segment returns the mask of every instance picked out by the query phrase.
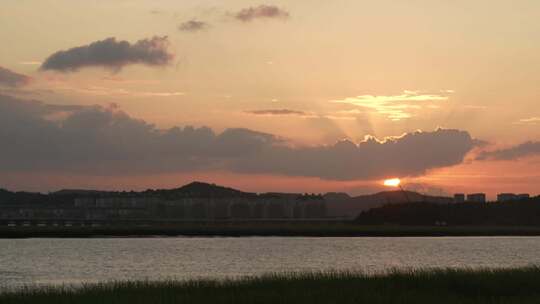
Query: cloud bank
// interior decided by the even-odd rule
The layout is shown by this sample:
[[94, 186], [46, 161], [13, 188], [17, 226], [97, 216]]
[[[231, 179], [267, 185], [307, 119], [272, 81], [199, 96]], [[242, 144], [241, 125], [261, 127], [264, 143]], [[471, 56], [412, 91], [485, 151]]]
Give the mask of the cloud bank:
[[285, 19], [290, 17], [290, 14], [286, 11], [276, 6], [270, 5], [260, 5], [256, 7], [251, 7], [245, 8], [241, 10], [234, 14], [234, 18], [240, 21], [245, 22], [249, 22], [258, 19], [262, 18], [269, 19]]
[[194, 19], [181, 23], [178, 27], [179, 31], [190, 32], [195, 32], [207, 29], [209, 26], [206, 22], [200, 21]]
[[423, 174], [426, 170], [459, 164], [476, 143], [466, 131], [441, 129], [431, 132], [414, 132], [380, 141], [372, 136], [357, 144], [350, 141], [342, 141], [330, 146], [323, 145], [298, 147], [285, 140], [274, 135], [246, 129], [228, 129], [218, 134], [206, 127], [178, 127], [162, 130], [142, 120], [134, 118], [116, 109], [96, 106], [61, 106], [0, 96], [0, 141], [2, 145], [0, 152], [0, 169], [6, 172], [64, 172], [82, 174], [117, 175], [214, 171], [317, 177], [329, 180], [363, 180], [393, 176], [411, 176]]
[[4, 68], [0, 66], [0, 86], [15, 88], [16, 87], [20, 87], [28, 84], [31, 80], [31, 78], [25, 75], [14, 72], [8, 69]]
[[108, 38], [104, 40], [94, 42], [90, 44], [56, 52], [48, 57], [39, 68], [45, 71], [49, 70], [63, 72], [75, 72], [82, 68], [91, 67], [102, 67], [114, 70], [121, 70], [125, 65], [140, 64], [151, 66], [165, 66], [172, 62], [174, 56], [169, 50], [169, 42], [166, 36], [160, 37], [156, 36], [152, 38], [140, 40], [132, 44], [126, 40], [119, 41], [114, 38]]
[[477, 156], [477, 160], [513, 160], [529, 156], [540, 155], [540, 142], [530, 141], [526, 142], [512, 147], [490, 151], [483, 151]]

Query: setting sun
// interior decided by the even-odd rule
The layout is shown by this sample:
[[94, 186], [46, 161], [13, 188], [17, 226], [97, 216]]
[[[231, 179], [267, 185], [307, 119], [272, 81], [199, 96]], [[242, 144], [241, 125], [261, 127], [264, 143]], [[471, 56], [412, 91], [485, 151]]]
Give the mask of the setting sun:
[[266, 0], [93, 0], [0, 0], [0, 259], [0, 304], [52, 302], [65, 303], [138, 303], [173, 304], [179, 298], [190, 303], [350, 303], [373, 299], [381, 303], [540, 303], [540, 242], [540, 39], [530, 39], [540, 35], [540, 0], [415, 0], [360, 1]]
[[400, 185], [401, 181], [399, 178], [391, 178], [393, 179], [388, 179], [384, 180], [384, 185], [387, 186], [392, 187], [396, 187]]

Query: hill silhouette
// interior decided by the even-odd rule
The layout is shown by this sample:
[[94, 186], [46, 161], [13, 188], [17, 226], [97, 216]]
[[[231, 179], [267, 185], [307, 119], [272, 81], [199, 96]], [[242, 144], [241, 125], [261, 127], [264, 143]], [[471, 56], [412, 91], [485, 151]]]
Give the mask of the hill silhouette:
[[450, 203], [453, 199], [446, 197], [439, 197], [424, 195], [410, 191], [386, 191], [373, 194], [352, 197], [345, 193], [330, 192], [323, 195], [291, 193], [279, 193], [271, 192], [258, 194], [239, 190], [232, 188], [200, 181], [195, 181], [180, 187], [171, 189], [150, 189], [138, 192], [134, 191], [109, 191], [74, 189], [65, 189], [47, 194], [24, 192], [12, 192], [5, 190], [0, 190], [0, 204], [27, 204], [36, 205], [68, 203], [77, 198], [122, 197], [149, 197], [170, 200], [189, 198], [210, 199], [239, 198], [248, 200], [253, 199], [273, 199], [298, 200], [308, 199], [313, 200], [324, 200], [327, 210], [327, 216], [335, 218], [347, 218], [352, 219], [356, 217], [363, 211], [389, 204], [398, 204], [412, 202]]
[[327, 203], [328, 211], [328, 215], [332, 217], [340, 217], [353, 218], [357, 216], [363, 211], [379, 207], [390, 204], [399, 204], [411, 202], [451, 203], [453, 198], [445, 197], [441, 197], [425, 195], [416, 192], [408, 191], [399, 191], [385, 191], [369, 195], [364, 195], [353, 197], [351, 197], [344, 193], [328, 193], [323, 196]]
[[436, 204], [427, 202], [416, 202], [401, 204], [391, 204], [376, 208], [364, 211], [355, 220], [358, 224], [367, 225], [379, 225], [383, 224], [427, 226], [434, 225], [460, 225], [507, 226], [538, 226], [540, 223], [540, 197], [535, 197], [526, 201], [506, 202], [476, 203]]
[[149, 196], [156, 196], [165, 199], [190, 198], [244, 198], [255, 197], [256, 193], [245, 192], [231, 188], [209, 183], [196, 181], [178, 188], [170, 189], [147, 190], [143, 192], [144, 195]]

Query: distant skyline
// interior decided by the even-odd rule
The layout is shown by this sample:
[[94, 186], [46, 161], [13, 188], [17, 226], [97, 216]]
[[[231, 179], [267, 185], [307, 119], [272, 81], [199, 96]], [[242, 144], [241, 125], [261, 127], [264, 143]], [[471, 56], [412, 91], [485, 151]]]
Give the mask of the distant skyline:
[[500, 192], [539, 194], [540, 172], [540, 73], [540, 3], [534, 0], [456, 1], [437, 0], [393, 1], [243, 1], [192, 0], [134, 1], [4, 0], [0, 14], [0, 143], [0, 188], [46, 192], [64, 188], [117, 189], [172, 188], [198, 179], [250, 191], [326, 192], [341, 191], [355, 195], [383, 190], [382, 180], [399, 176], [405, 187], [431, 194], [486, 192], [491, 200]]

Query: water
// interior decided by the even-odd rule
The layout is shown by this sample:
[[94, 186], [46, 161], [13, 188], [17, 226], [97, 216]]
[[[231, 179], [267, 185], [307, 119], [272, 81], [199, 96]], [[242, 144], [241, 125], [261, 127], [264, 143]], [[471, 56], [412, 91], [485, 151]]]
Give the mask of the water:
[[250, 238], [127, 238], [57, 239], [0, 239], [0, 288], [15, 288], [23, 285], [60, 284], [75, 284], [113, 280], [219, 278], [262, 274], [271, 272], [337, 270], [359, 270], [371, 272], [379, 272], [394, 268], [465, 267], [507, 267], [533, 265], [540, 265], [540, 237], [455, 237], [433, 238], [426, 237], [412, 238], [318, 238], [287, 237], [254, 237]]

